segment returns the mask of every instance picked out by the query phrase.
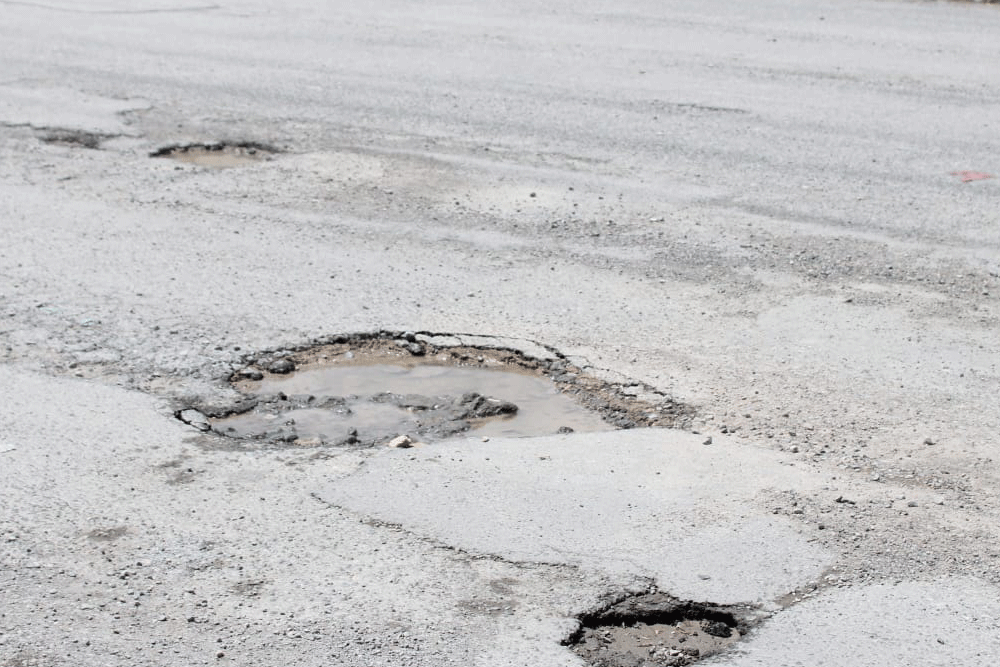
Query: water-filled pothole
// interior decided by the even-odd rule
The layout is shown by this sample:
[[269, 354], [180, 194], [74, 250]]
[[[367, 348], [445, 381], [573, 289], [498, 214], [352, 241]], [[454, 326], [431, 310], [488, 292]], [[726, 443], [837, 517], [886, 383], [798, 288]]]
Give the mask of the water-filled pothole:
[[745, 636], [756, 618], [751, 609], [683, 601], [663, 593], [648, 593], [630, 597], [580, 617], [580, 628], [563, 642], [592, 667], [675, 667], [690, 664], [724, 650]]
[[330, 338], [299, 350], [268, 353], [252, 359], [227, 380], [243, 397], [232, 405], [187, 404], [176, 411], [176, 417], [195, 427], [231, 438], [308, 446], [341, 445], [409, 444], [436, 441], [463, 434], [516, 437], [643, 426], [674, 426], [691, 411], [641, 383], [613, 383], [591, 376], [552, 350], [535, 345], [543, 354], [534, 357], [483, 337], [382, 332]]
[[247, 166], [270, 160], [279, 152], [277, 148], [254, 142], [244, 142], [232, 143], [221, 142], [195, 144], [173, 145], [164, 147], [150, 153], [150, 157], [169, 158], [184, 162], [206, 167], [221, 168]]
[[[248, 386], [249, 393], [263, 400], [254, 411], [212, 421], [215, 430], [244, 437], [260, 437], [277, 428], [293, 427], [297, 439], [325, 442], [353, 430], [360, 441], [373, 441], [404, 435], [427, 441], [439, 440], [469, 431], [486, 436], [531, 436], [558, 432], [611, 430], [602, 419], [559, 392], [549, 380], [510, 370], [456, 366], [401, 358], [394, 363], [353, 363], [309, 366], [286, 376], [270, 376]], [[291, 403], [290, 409], [282, 409], [284, 403]]]

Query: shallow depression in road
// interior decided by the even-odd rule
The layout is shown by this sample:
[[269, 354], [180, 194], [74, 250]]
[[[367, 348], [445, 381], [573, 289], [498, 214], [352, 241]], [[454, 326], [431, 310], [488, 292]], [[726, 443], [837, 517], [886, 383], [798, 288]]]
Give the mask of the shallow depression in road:
[[204, 167], [217, 168], [224, 168], [248, 166], [272, 159], [278, 150], [271, 147], [252, 142], [243, 142], [239, 143], [216, 143], [173, 145], [162, 148], [150, 153], [150, 157], [161, 158], [168, 158]]
[[365, 443], [408, 434], [425, 441], [439, 440], [469, 431], [482, 436], [525, 437], [573, 431], [596, 431], [613, 429], [598, 414], [590, 412], [562, 393], [547, 379], [515, 371], [425, 363], [369, 364], [316, 366], [285, 375], [272, 375], [244, 385], [243, 390], [262, 399], [264, 408], [212, 421], [215, 431], [245, 437], [258, 437], [280, 428], [293, 428], [296, 439], [332, 442], [348, 434]]

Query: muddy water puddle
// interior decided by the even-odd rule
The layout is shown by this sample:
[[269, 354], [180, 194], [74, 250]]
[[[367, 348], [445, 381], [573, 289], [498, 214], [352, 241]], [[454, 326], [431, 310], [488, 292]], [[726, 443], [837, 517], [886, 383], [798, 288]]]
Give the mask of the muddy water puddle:
[[520, 437], [572, 432], [609, 430], [613, 427], [563, 394], [548, 379], [508, 370], [462, 367], [434, 364], [377, 364], [316, 366], [285, 375], [272, 375], [256, 382], [244, 382], [242, 389], [261, 401], [254, 410], [211, 421], [213, 430], [230, 436], [258, 438], [263, 437], [285, 439], [293, 435], [295, 440], [314, 444], [339, 442], [353, 439], [361, 443], [375, 443], [405, 435], [416, 441], [431, 442], [469, 433], [481, 436]]
[[592, 376], [551, 349], [527, 341], [531, 354], [506, 346], [501, 339], [465, 334], [381, 332], [369, 334], [336, 335], [296, 350], [278, 350], [249, 357], [229, 375], [227, 383], [240, 397], [226, 404], [197, 399], [180, 405], [174, 415], [199, 430], [238, 439], [299, 446], [392, 444], [403, 435], [409, 440], [401, 446], [438, 441], [467, 434], [485, 437], [523, 437], [653, 426], [674, 426], [692, 414], [688, 408], [642, 383], [613, 383]]

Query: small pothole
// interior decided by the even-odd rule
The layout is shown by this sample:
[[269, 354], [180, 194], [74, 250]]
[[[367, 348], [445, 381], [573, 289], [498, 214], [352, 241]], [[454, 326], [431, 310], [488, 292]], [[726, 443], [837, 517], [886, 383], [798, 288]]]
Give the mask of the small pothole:
[[676, 667], [690, 664], [725, 650], [746, 636], [756, 619], [753, 610], [747, 607], [726, 606], [684, 601], [663, 593], [647, 593], [630, 597], [579, 617], [580, 627], [563, 643], [592, 667]]
[[517, 437], [647, 426], [675, 426], [691, 412], [662, 393], [640, 383], [612, 383], [594, 377], [555, 352], [543, 347], [543, 359], [500, 345], [478, 346], [456, 336], [405, 332], [337, 336], [302, 349], [261, 354], [227, 379], [243, 398], [230, 405], [187, 404], [176, 410], [176, 417], [200, 430], [231, 438], [303, 446], [390, 444], [403, 447], [442, 440], [467, 433], [488, 437]]
[[149, 157], [160, 158], [168, 158], [205, 167], [220, 168], [247, 166], [270, 160], [280, 152], [277, 148], [256, 142], [220, 142], [216, 143], [198, 143], [166, 146], [150, 153]]
[[99, 134], [80, 130], [54, 129], [43, 132], [39, 137], [44, 143], [59, 144], [85, 148], [95, 150], [100, 148], [103, 141], [109, 137]]

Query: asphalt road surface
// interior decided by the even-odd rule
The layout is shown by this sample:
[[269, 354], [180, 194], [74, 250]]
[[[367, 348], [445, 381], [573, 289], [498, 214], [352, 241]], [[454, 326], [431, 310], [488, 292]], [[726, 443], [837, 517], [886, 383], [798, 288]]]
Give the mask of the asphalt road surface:
[[[249, 2], [0, 0], [0, 665], [582, 665], [562, 642], [578, 627], [576, 617], [629, 593], [656, 589], [696, 602], [741, 605], [763, 619], [746, 638], [702, 665], [995, 665], [1000, 655], [1000, 301], [1000, 7], [978, 4], [865, 0], [726, 2]], [[335, 334], [381, 330], [482, 334], [528, 350], [539, 342], [608, 381], [654, 387], [692, 410], [682, 429], [639, 429], [515, 439], [459, 439], [418, 449], [253, 447], [205, 435], [172, 417], [178, 404], [232, 395], [222, 379], [254, 355]], [[165, 147], [218, 142], [245, 146], [214, 151], [229, 169], [149, 155]]]

